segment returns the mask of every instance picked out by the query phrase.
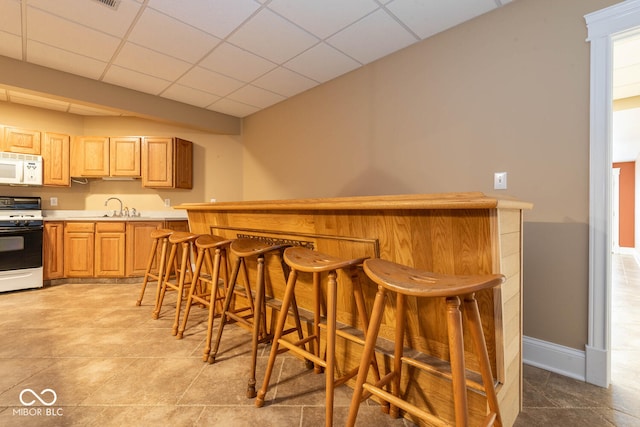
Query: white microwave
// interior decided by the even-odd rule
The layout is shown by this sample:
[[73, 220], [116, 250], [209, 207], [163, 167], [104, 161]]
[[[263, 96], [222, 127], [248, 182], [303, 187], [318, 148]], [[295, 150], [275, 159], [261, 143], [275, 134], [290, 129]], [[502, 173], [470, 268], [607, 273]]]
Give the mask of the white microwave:
[[0, 152], [0, 184], [23, 185], [42, 185], [43, 166], [42, 165], [42, 157], [38, 155], [34, 155], [6, 152]]

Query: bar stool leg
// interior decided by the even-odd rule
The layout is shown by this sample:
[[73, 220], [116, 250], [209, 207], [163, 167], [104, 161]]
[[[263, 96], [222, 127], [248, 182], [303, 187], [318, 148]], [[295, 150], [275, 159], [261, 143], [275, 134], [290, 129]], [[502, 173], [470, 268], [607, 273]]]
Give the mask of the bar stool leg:
[[333, 270], [328, 273], [327, 294], [327, 329], [326, 333], [327, 337], [326, 350], [327, 354], [326, 359], [325, 382], [326, 398], [326, 407], [325, 426], [330, 427], [333, 425], [333, 413], [335, 366], [336, 331], [337, 325], [336, 319], [337, 305], [337, 272]]
[[[181, 339], [186, 328], [186, 324], [189, 316], [195, 290], [196, 286], [191, 286], [189, 290], [188, 296], [186, 300], [182, 324], [180, 328], [177, 333], [176, 338]], [[206, 249], [202, 249], [198, 251], [195, 268], [193, 272], [194, 280], [199, 276], [202, 269], [202, 265], [206, 255], [208, 251]]]
[[[400, 392], [402, 365], [402, 361], [404, 349], [404, 338], [406, 322], [406, 299], [405, 295], [398, 293], [396, 296], [396, 318], [395, 341], [393, 368], [393, 376], [391, 386], [393, 396], [400, 397]], [[390, 415], [394, 418], [398, 418], [400, 415], [399, 407], [391, 403], [390, 408]]]
[[136, 306], [140, 306], [142, 302], [146, 288], [149, 278], [149, 273], [151, 272], [153, 261], [156, 256], [156, 252], [158, 245], [158, 239], [154, 239], [153, 241], [151, 250], [146, 267], [145, 276], [141, 288], [140, 296], [136, 302]]
[[247, 398], [252, 398], [256, 397], [256, 374], [257, 352], [257, 348], [261, 335], [261, 329], [266, 335], [266, 324], [263, 324], [263, 315], [265, 295], [264, 294], [265, 290], [264, 265], [265, 260], [263, 254], [257, 258], [257, 273], [256, 296], [254, 316], [252, 335], [252, 366], [246, 394]]
[[502, 422], [490, 364], [480, 316], [477, 301], [472, 293], [464, 297], [463, 307], [468, 320], [469, 328], [475, 348], [475, 352], [477, 356], [489, 407], [491, 413], [495, 414], [495, 419], [494, 426], [502, 427]]
[[279, 340], [282, 336], [287, 315], [292, 299], [298, 274], [296, 270], [292, 269], [289, 276], [282, 302], [281, 310], [278, 316], [277, 324], [273, 340], [268, 363], [265, 374], [262, 388], [258, 391], [255, 403], [256, 407], [262, 407], [264, 404], [264, 400], [274, 366], [279, 347]]
[[179, 319], [181, 308], [186, 278], [188, 273], [187, 268], [189, 268], [189, 272], [192, 276], [191, 281], [191, 287], [195, 287], [197, 279], [193, 277], [193, 273], [191, 271], [189, 259], [190, 259], [189, 253], [190, 249], [190, 245], [187, 243], [182, 243], [183, 254], [182, 254], [180, 275], [178, 285], [176, 306], [176, 310], [172, 332], [173, 336], [177, 335], [179, 324]]
[[218, 351], [223, 331], [227, 321], [227, 316], [226, 314], [230, 307], [231, 301], [233, 297], [238, 275], [242, 264], [242, 259], [238, 257], [232, 271], [230, 284], [226, 290], [225, 300], [224, 300], [220, 322], [215, 342], [212, 350], [208, 357], [208, 363], [211, 364], [215, 363], [215, 359]]
[[158, 305], [159, 298], [163, 280], [164, 279], [165, 269], [167, 266], [166, 261], [167, 261], [166, 257], [167, 253], [168, 239], [163, 239], [161, 249], [161, 253], [160, 257], [158, 261], [158, 278], [155, 296], [155, 305], [154, 307]]
[[456, 426], [468, 426], [467, 403], [464, 352], [464, 346], [462, 330], [462, 318], [460, 310], [460, 299], [457, 297], [449, 297], [446, 299], [447, 309], [448, 335], [450, 350], [450, 360], [451, 366], [454, 397], [455, 416]]
[[374, 355], [375, 345], [381, 324], [383, 315], [385, 298], [385, 289], [381, 286], [379, 286], [375, 297], [368, 328], [366, 334], [365, 343], [351, 402], [346, 427], [354, 427], [364, 390], [363, 386], [367, 378], [369, 367], [372, 365], [368, 362]]
[[166, 291], [167, 287], [166, 283], [169, 279], [171, 275], [171, 265], [175, 266], [174, 267], [174, 271], [177, 270], [177, 264], [175, 259], [178, 245], [173, 244], [170, 252], [167, 271], [165, 273], [164, 279], [162, 280], [162, 284], [155, 308], [152, 315], [153, 319], [158, 319]]
[[[309, 344], [314, 346], [313, 350], [316, 357], [320, 358], [320, 344], [319, 339], [321, 331], [320, 330], [321, 308], [321, 299], [322, 295], [321, 290], [321, 277], [319, 273], [313, 273], [313, 282], [314, 304], [314, 335], [315, 339]], [[318, 374], [322, 373], [323, 369], [321, 365], [314, 363], [314, 373]]]
[[[220, 270], [223, 262], [226, 262], [226, 258], [224, 255], [225, 251], [218, 248], [215, 250], [214, 259], [214, 263], [212, 269], [212, 287], [211, 291], [209, 309], [207, 327], [207, 336], [205, 344], [205, 348], [203, 354], [203, 361], [208, 361], [209, 355], [211, 351], [211, 346], [213, 327], [216, 308], [215, 308], [218, 291], [218, 286], [217, 282], [220, 274]], [[225, 277], [225, 284], [229, 283], [227, 282], [228, 277]]]

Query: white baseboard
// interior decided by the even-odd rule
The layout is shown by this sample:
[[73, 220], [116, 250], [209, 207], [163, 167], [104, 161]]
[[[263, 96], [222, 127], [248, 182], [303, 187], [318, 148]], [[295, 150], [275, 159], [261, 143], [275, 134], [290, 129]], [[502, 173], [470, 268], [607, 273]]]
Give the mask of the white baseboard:
[[586, 381], [586, 358], [585, 351], [583, 351], [525, 336], [523, 338], [523, 363], [579, 380]]

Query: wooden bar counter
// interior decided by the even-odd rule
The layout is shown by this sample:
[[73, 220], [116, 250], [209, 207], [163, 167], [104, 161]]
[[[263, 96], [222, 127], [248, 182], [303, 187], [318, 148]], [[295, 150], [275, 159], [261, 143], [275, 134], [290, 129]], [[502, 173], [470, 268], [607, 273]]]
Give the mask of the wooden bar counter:
[[[533, 207], [530, 203], [487, 196], [481, 193], [462, 193], [354, 197], [182, 204], [176, 208], [187, 210], [191, 232], [216, 234], [231, 238], [246, 237], [288, 242], [345, 258], [365, 256], [382, 258], [434, 272], [452, 274], [502, 273], [508, 279], [499, 289], [477, 295], [501, 408], [504, 426], [512, 426], [521, 408], [522, 398], [522, 242], [523, 211]], [[406, 345], [433, 360], [448, 361], [448, 354], [444, 302], [414, 301], [409, 302]], [[408, 368], [403, 384], [414, 403], [431, 409], [448, 419], [453, 420], [452, 392], [449, 380], [437, 370], [431, 374], [419, 374]], [[346, 277], [339, 277], [338, 322], [359, 328], [351, 291]], [[361, 348], [350, 346], [338, 339], [339, 365], [346, 369], [357, 365]], [[483, 394], [470, 388], [468, 394], [472, 425], [476, 424], [487, 410]], [[269, 267], [268, 287], [277, 299], [284, 289], [284, 279], [278, 264]], [[394, 305], [388, 303], [380, 335], [391, 341], [395, 322]], [[299, 307], [311, 308], [310, 286], [299, 285], [296, 289]], [[367, 303], [372, 304], [376, 288], [362, 273]], [[472, 351], [465, 351], [468, 371], [472, 377], [478, 369]], [[388, 366], [389, 357], [383, 345], [378, 355], [383, 366]], [[426, 393], [417, 392], [416, 381]], [[300, 280], [310, 282], [310, 277], [301, 276]]]

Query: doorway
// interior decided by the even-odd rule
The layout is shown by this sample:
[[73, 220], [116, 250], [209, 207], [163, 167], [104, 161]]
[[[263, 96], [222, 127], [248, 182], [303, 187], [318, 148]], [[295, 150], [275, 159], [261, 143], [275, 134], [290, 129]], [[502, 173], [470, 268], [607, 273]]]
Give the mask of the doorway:
[[629, 0], [585, 16], [591, 49], [590, 86], [590, 167], [589, 202], [589, 316], [588, 339], [586, 347], [586, 382], [606, 387], [611, 383], [611, 320], [612, 298], [612, 242], [611, 238], [612, 222], [611, 206], [612, 180], [611, 174], [612, 156], [612, 74], [613, 67], [612, 54], [614, 41], [628, 34], [632, 30], [640, 28], [640, 0]]

